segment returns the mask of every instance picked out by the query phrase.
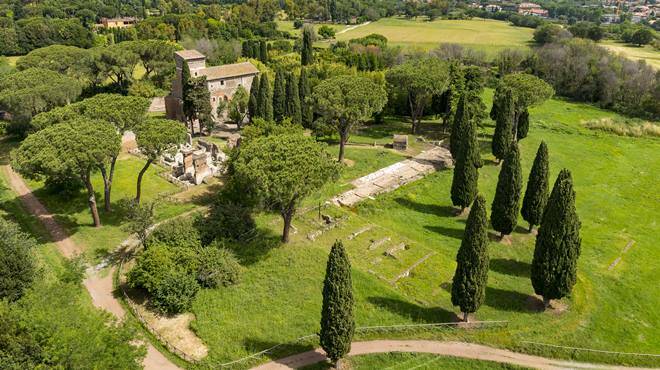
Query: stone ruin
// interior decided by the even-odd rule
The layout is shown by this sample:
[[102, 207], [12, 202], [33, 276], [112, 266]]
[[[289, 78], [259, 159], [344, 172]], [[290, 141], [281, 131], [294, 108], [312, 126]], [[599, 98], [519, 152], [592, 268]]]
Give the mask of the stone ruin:
[[193, 145], [192, 138], [188, 133], [188, 138], [185, 144], [182, 144], [174, 155], [168, 154], [163, 155], [162, 160], [163, 164], [171, 168], [171, 173], [167, 178], [174, 183], [182, 183], [186, 185], [198, 185], [206, 181], [211, 177], [218, 175], [224, 172], [225, 168], [224, 164], [227, 159], [226, 154], [220, 150], [217, 144], [208, 142], [201, 139], [197, 141], [197, 145]]

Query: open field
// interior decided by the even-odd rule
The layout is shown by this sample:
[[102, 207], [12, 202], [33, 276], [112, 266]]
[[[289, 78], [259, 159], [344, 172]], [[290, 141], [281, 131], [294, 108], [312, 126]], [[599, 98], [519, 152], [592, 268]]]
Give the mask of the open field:
[[[350, 357], [346, 360], [350, 365], [350, 369], [360, 370], [361, 369], [377, 369], [400, 370], [412, 369], [427, 370], [439, 369], [468, 370], [524, 369], [523, 368], [510, 365], [491, 362], [448, 357], [429, 354], [401, 353], [389, 353], [385, 354], [379, 354], [365, 355]], [[304, 367], [303, 370], [323, 370], [332, 368], [326, 363], [321, 363], [312, 366]]]
[[423, 20], [411, 20], [398, 18], [385, 18], [337, 35], [337, 40], [342, 41], [358, 38], [374, 33], [380, 34], [386, 37], [391, 45], [398, 45], [407, 47], [414, 46], [429, 49], [435, 48], [441, 43], [456, 43], [482, 51], [492, 55], [498, 51], [507, 48], [527, 48], [532, 38], [533, 29], [512, 26], [503, 21], [481, 19], [463, 20], [437, 20], [430, 22]]
[[[573, 174], [577, 195], [577, 208], [582, 221], [583, 248], [579, 268], [579, 278], [572, 297], [561, 302], [558, 310], [540, 313], [529, 279], [529, 271], [534, 242], [521, 219], [510, 246], [494, 242], [490, 244], [491, 267], [486, 302], [477, 315], [478, 320], [508, 320], [508, 327], [467, 331], [446, 329], [404, 333], [390, 332], [358, 335], [360, 339], [382, 337], [423, 337], [468, 340], [558, 357], [574, 356], [579, 360], [647, 364], [643, 359], [626, 356], [589, 355], [582, 352], [551, 351], [520, 343], [530, 341], [618, 351], [658, 353], [660, 338], [656, 329], [660, 323], [660, 293], [655, 273], [658, 267], [656, 219], [660, 211], [657, 180], [660, 164], [657, 154], [660, 142], [656, 139], [621, 137], [588, 130], [580, 125], [581, 120], [615, 115], [587, 105], [552, 100], [531, 111], [530, 136], [521, 142], [523, 172], [525, 181], [540, 140], [546, 140], [550, 151], [552, 181], [562, 167], [569, 168]], [[357, 308], [357, 326], [429, 323], [455, 321], [457, 310], [451, 306], [449, 289], [455, 266], [455, 255], [463, 233], [464, 219], [453, 216], [449, 195], [452, 171], [442, 171], [352, 209], [326, 208], [322, 211], [341, 220], [339, 225], [312, 242], [305, 236], [320, 226], [316, 210], [299, 214], [294, 223], [296, 230], [289, 245], [279, 245], [280, 217], [264, 213], [257, 218], [262, 237], [233, 249], [245, 267], [240, 284], [225, 289], [201, 290], [194, 303], [192, 328], [209, 348], [209, 356], [202, 364], [214, 366], [318, 331], [322, 283], [328, 250], [335, 239], [343, 239], [351, 257]], [[491, 163], [489, 137], [493, 128], [489, 123], [480, 133], [486, 165], [480, 170], [480, 190], [491, 204], [499, 169]], [[280, 348], [272, 357], [308, 349], [317, 344], [313, 340]], [[409, 247], [394, 258], [385, 256], [384, 251], [402, 242]], [[607, 269], [631, 240], [635, 243], [614, 269]], [[348, 235], [368, 225], [373, 228], [353, 240], [347, 240]], [[423, 262], [407, 277], [398, 278], [403, 271], [424, 258]], [[369, 250], [371, 242], [389, 237], [386, 245]]]
[[[289, 32], [293, 35], [300, 35], [301, 31], [300, 29], [295, 29], [293, 23], [295, 22], [291, 21], [278, 20], [276, 21], [278, 30]], [[325, 24], [317, 23], [312, 24], [317, 32], [321, 26], [326, 25], [332, 28], [337, 32], [338, 32], [349, 27], [350, 26], [345, 25], [329, 23]]]
[[606, 48], [616, 53], [619, 53], [630, 59], [637, 60], [645, 60], [650, 65], [657, 69], [660, 69], [660, 51], [647, 44], [646, 46], [640, 47], [630, 45], [620, 42], [612, 40], [605, 40], [598, 43]]

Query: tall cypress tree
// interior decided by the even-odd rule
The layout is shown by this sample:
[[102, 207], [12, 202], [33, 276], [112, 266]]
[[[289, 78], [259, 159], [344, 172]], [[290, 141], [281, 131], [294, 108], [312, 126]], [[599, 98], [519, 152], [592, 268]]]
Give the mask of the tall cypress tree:
[[311, 128], [313, 121], [313, 107], [311, 103], [306, 100], [311, 98], [312, 92], [310, 82], [307, 73], [306, 68], [301, 68], [301, 72], [299, 84], [299, 92], [301, 104], [302, 121], [302, 125], [307, 128]]
[[313, 63], [313, 28], [309, 27], [303, 27], [303, 35], [301, 51], [301, 61], [302, 67]]
[[336, 241], [332, 247], [328, 259], [323, 290], [323, 298], [319, 337], [321, 346], [334, 364], [350, 351], [353, 336], [355, 328], [354, 314], [353, 310], [354, 306], [350, 261], [341, 241]]
[[468, 314], [476, 312], [484, 301], [485, 297], [485, 290], [487, 283], [489, 266], [487, 224], [486, 203], [482, 195], [477, 195], [467, 220], [462, 242], [456, 257], [457, 266], [453, 280], [451, 295], [452, 305], [460, 307], [465, 322], [468, 322]]
[[531, 232], [534, 226], [540, 224], [547, 201], [548, 197], [548, 189], [549, 185], [548, 176], [549, 169], [548, 152], [546, 144], [542, 141], [537, 151], [535, 159], [532, 167], [530, 173], [525, 194], [523, 198], [521, 213], [523, 217], [529, 224], [529, 231]]
[[496, 119], [496, 125], [492, 141], [492, 153], [496, 158], [500, 160], [505, 158], [508, 150], [513, 140], [514, 100], [513, 92], [509, 87], [500, 86], [496, 91], [493, 104], [493, 110], [495, 111]]
[[260, 40], [259, 43], [259, 60], [264, 63], [268, 63], [268, 55], [267, 44], [265, 40]]
[[450, 136], [450, 151], [453, 158], [456, 158], [459, 153], [462, 142], [465, 140], [465, 131], [469, 120], [470, 120], [468, 107], [466, 105], [466, 94], [464, 93], [460, 95], [460, 96], [454, 117], [454, 120]]
[[526, 137], [528, 133], [529, 129], [529, 113], [527, 109], [526, 109], [518, 114], [517, 115], [517, 133], [516, 137], [518, 141]]
[[286, 115], [286, 77], [283, 71], [278, 70], [276, 74], [274, 85], [273, 98], [273, 107], [274, 117], [275, 121], [281, 121]]
[[261, 76], [258, 98], [258, 116], [268, 121], [273, 121], [273, 97], [271, 87], [266, 73]]
[[255, 76], [252, 82], [250, 89], [250, 94], [249, 98], [248, 107], [249, 117], [251, 121], [255, 118], [261, 116], [259, 109], [259, 102], [258, 100], [260, 84], [260, 80], [259, 76]]
[[451, 197], [453, 205], [466, 209], [474, 200], [478, 191], [478, 179], [479, 175], [478, 170], [482, 165], [475, 124], [473, 120], [467, 120], [463, 128], [463, 141], [458, 154], [454, 168], [451, 191]]
[[522, 179], [519, 153], [517, 144], [512, 143], [500, 171], [495, 196], [492, 204], [491, 215], [491, 223], [494, 229], [500, 232], [501, 236], [510, 234], [514, 229], [517, 224], [520, 202], [519, 203], [522, 184]]
[[581, 245], [580, 230], [581, 224], [575, 208], [575, 193], [573, 186], [570, 170], [563, 169], [558, 176], [544, 212], [536, 241], [531, 271], [531, 280], [536, 294], [543, 296], [544, 306], [548, 306], [551, 299], [559, 299], [570, 294], [576, 281], [577, 261], [581, 252]]
[[299, 91], [298, 79], [294, 73], [287, 73], [286, 96], [286, 116], [290, 117], [293, 123], [298, 124], [302, 124], [302, 118]]

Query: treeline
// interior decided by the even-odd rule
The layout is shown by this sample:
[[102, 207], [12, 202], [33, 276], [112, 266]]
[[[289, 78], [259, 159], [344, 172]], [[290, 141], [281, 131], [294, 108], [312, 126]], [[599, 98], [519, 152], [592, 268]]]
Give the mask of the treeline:
[[660, 39], [654, 30], [647, 26], [625, 22], [621, 24], [607, 27], [591, 22], [579, 22], [566, 27], [559, 24], [546, 22], [536, 28], [533, 38], [536, 43], [541, 44], [556, 42], [573, 37], [588, 39], [598, 42], [602, 39], [607, 38], [617, 39], [623, 42], [634, 45], [641, 46], [651, 44], [656, 48], [660, 48]]

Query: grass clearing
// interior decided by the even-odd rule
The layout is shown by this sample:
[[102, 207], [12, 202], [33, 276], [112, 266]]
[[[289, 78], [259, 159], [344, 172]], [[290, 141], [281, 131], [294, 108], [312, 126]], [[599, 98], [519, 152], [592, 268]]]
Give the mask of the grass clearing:
[[613, 40], [602, 40], [599, 44], [604, 47], [627, 58], [634, 60], [644, 60], [650, 65], [656, 69], [660, 69], [660, 51], [654, 48], [650, 45], [646, 45], [642, 47], [635, 46]]
[[391, 17], [378, 20], [367, 25], [361, 26], [338, 35], [336, 40], [343, 41], [363, 37], [373, 33], [380, 34], [386, 37], [390, 45], [397, 45], [405, 47], [420, 47], [424, 49], [433, 49], [441, 43], [456, 43], [486, 52], [490, 56], [505, 48], [528, 48], [533, 34], [533, 29], [511, 26], [508, 22], [475, 18], [470, 20], [436, 20], [431, 22], [421, 19], [411, 20], [400, 17]]
[[[295, 29], [293, 21], [283, 20], [276, 21], [278, 30], [288, 32], [295, 36], [299, 36], [301, 33], [301, 29]], [[322, 26], [328, 26], [338, 32], [349, 27], [349, 26], [339, 24], [327, 23], [313, 23], [314, 30], [318, 32], [318, 29]]]
[[[486, 301], [477, 315], [479, 320], [509, 320], [508, 328], [473, 330], [438, 330], [360, 334], [357, 339], [385, 337], [408, 337], [465, 340], [557, 357], [574, 357], [579, 360], [650, 365], [645, 359], [547, 350], [522, 344], [522, 340], [616, 351], [658, 353], [660, 336], [656, 329], [660, 323], [660, 287], [655, 283], [658, 259], [656, 222], [660, 209], [657, 175], [660, 171], [660, 140], [648, 138], [629, 138], [588, 130], [580, 120], [619, 116], [588, 105], [551, 100], [532, 110], [530, 134], [521, 144], [523, 174], [526, 181], [537, 147], [543, 139], [549, 146], [552, 182], [561, 168], [570, 168], [574, 178], [583, 240], [578, 279], [573, 296], [561, 302], [567, 307], [565, 312], [538, 312], [529, 277], [534, 241], [522, 219], [513, 235], [513, 246], [490, 243], [491, 268]], [[319, 327], [322, 282], [328, 250], [335, 239], [343, 239], [351, 257], [356, 298], [357, 326], [445, 322], [455, 320], [457, 311], [451, 304], [449, 290], [465, 219], [453, 216], [450, 198], [451, 171], [441, 171], [348, 210], [329, 206], [322, 211], [340, 220], [339, 226], [324, 233], [312, 243], [306, 235], [322, 226], [315, 211], [301, 212], [293, 222], [296, 231], [289, 245], [278, 245], [281, 221], [277, 215], [263, 214], [256, 219], [262, 236], [247, 244], [232, 247], [245, 268], [239, 284], [230, 288], [200, 291], [194, 303], [192, 328], [209, 348], [209, 355], [201, 364], [212, 367], [318, 331]], [[493, 128], [491, 121], [479, 133], [486, 165], [480, 170], [480, 190], [491, 205], [499, 168], [492, 163], [489, 141]], [[303, 351], [318, 344], [313, 340], [281, 347], [271, 357]], [[631, 239], [636, 242], [613, 270], [607, 268]], [[409, 249], [397, 253], [396, 258], [384, 256], [386, 249], [405, 243]], [[398, 275], [423, 258], [428, 258], [406, 277], [394, 282]], [[373, 228], [353, 240], [347, 240], [348, 235], [368, 225]], [[386, 244], [372, 250], [368, 247], [375, 241], [390, 237]], [[354, 174], [376, 167], [369, 163]], [[488, 106], [493, 92], [488, 91], [485, 98]], [[355, 159], [358, 151], [346, 155]], [[238, 365], [248, 368], [254, 362]]]

